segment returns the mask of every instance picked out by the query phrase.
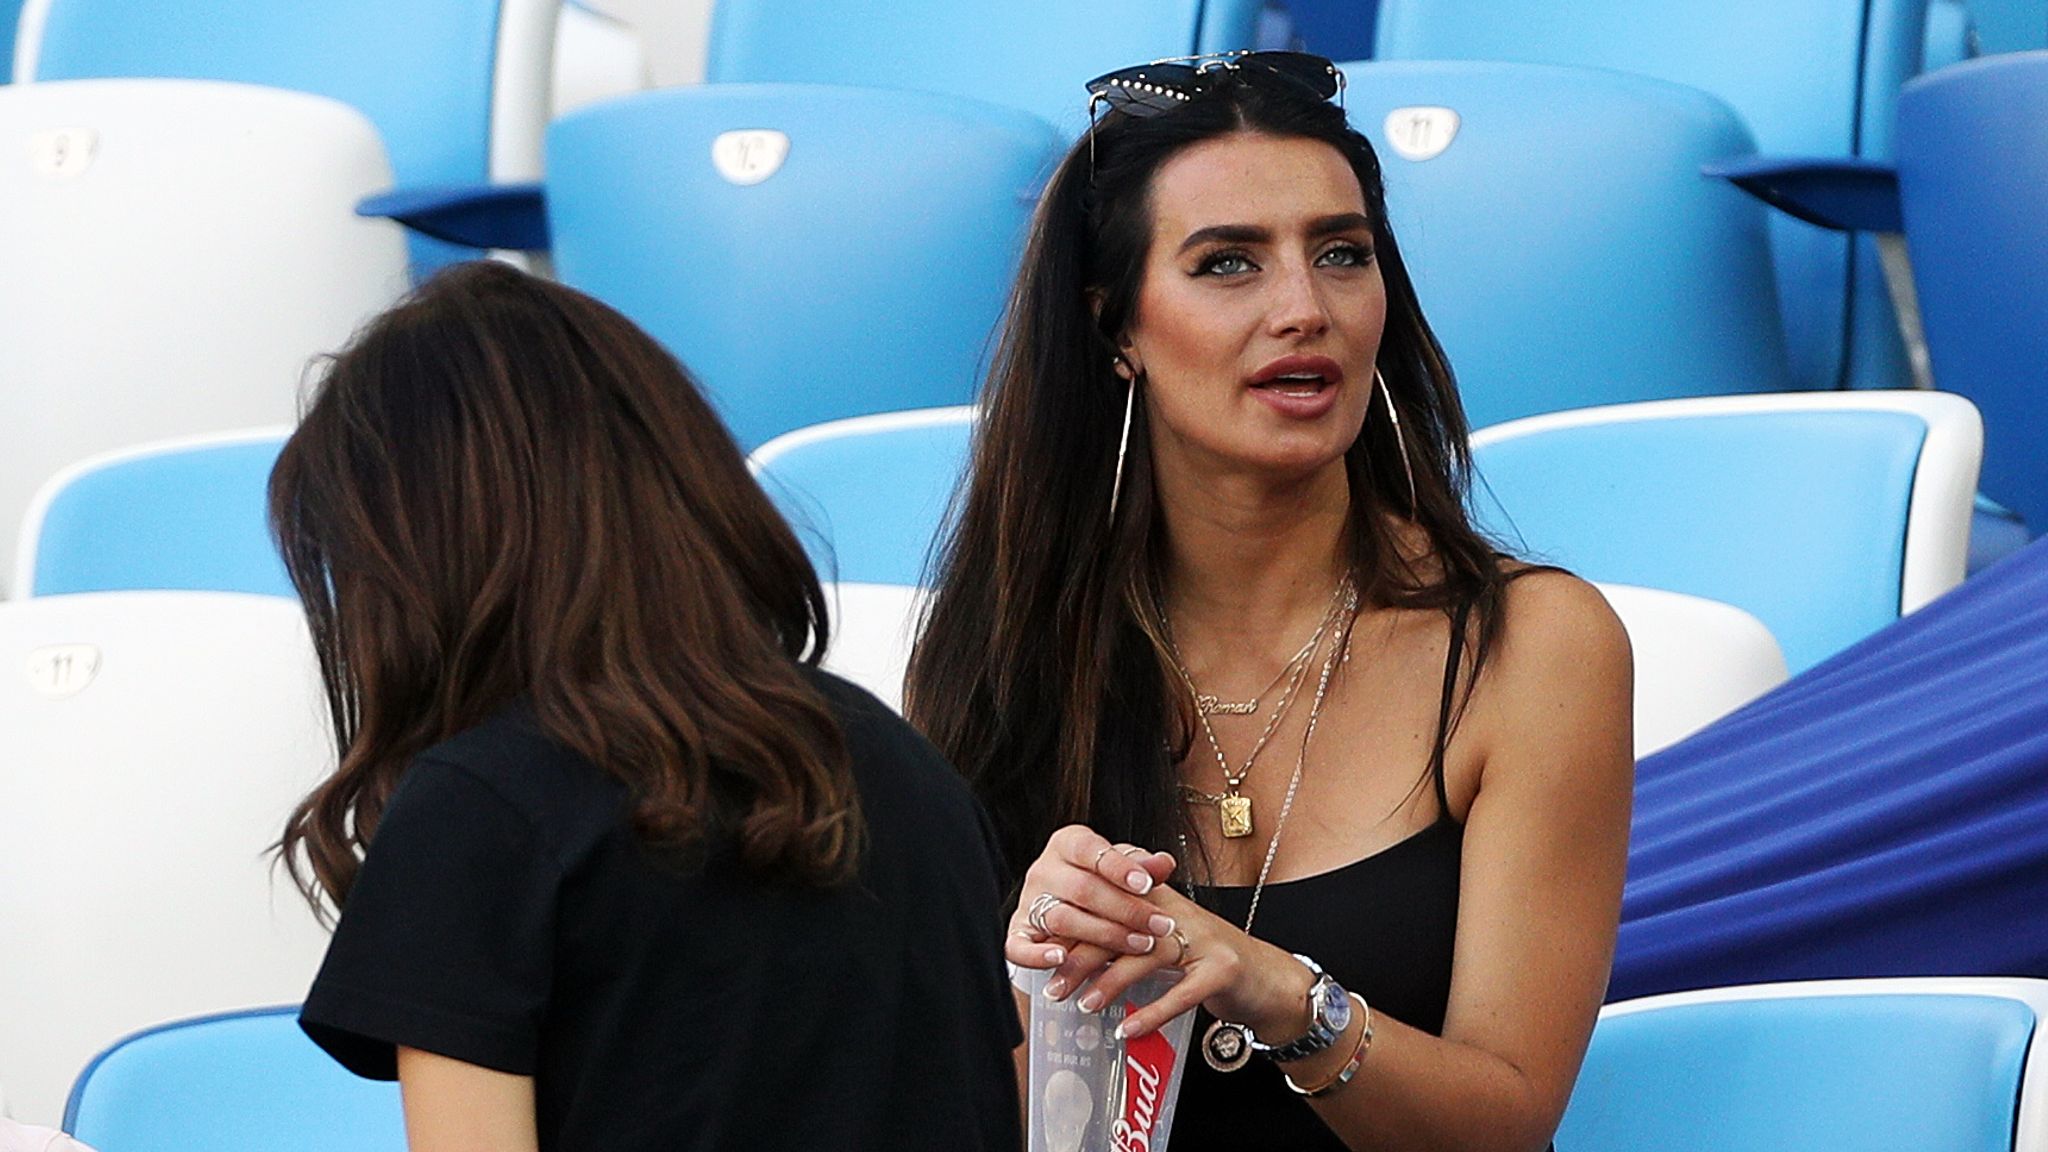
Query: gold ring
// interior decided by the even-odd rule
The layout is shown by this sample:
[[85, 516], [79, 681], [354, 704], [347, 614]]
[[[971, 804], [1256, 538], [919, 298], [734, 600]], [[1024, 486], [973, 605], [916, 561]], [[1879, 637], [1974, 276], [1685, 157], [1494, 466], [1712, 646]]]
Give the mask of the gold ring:
[[1184, 962], [1190, 943], [1183, 930], [1177, 927], [1170, 934], [1179, 947], [1173, 966], [1178, 968]]

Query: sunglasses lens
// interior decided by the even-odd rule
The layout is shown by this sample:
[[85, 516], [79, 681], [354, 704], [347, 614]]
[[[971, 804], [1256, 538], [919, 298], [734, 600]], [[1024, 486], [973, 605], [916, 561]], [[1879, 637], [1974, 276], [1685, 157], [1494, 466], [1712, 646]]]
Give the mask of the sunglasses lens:
[[1337, 94], [1340, 84], [1339, 74], [1332, 63], [1325, 58], [1305, 53], [1278, 51], [1264, 51], [1250, 54], [1240, 60], [1238, 67], [1247, 70], [1261, 70], [1301, 84], [1322, 99], [1330, 99]]

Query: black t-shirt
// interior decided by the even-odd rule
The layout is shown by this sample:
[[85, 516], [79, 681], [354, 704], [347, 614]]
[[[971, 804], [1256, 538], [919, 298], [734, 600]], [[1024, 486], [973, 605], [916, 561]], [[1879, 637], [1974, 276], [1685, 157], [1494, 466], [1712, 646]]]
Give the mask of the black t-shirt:
[[652, 851], [629, 828], [626, 789], [586, 760], [547, 739], [519, 706], [427, 752], [410, 768], [385, 813], [300, 1019], [308, 1035], [362, 1076], [392, 1079], [397, 1044], [534, 1079], [541, 1149], [1016, 1149], [1022, 1144], [1011, 1050], [1022, 1040], [1001, 956], [1003, 885], [987, 821], [967, 788], [933, 748], [876, 700], [841, 680], [815, 675], [844, 730], [868, 830], [857, 882], [832, 889], [803, 889], [759, 880], [716, 844], [688, 869]]

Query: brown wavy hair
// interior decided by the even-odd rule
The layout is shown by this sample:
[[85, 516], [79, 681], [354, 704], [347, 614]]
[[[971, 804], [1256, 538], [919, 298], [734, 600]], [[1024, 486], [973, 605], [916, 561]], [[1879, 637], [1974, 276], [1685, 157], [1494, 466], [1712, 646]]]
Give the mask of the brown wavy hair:
[[449, 269], [371, 324], [332, 362], [269, 480], [271, 526], [311, 628], [339, 754], [338, 769], [295, 808], [277, 849], [315, 909], [341, 908], [397, 784], [416, 755], [524, 699], [546, 734], [628, 785], [635, 831], [657, 844], [702, 847], [710, 829], [729, 830], [745, 865], [798, 883], [831, 884], [852, 874], [863, 828], [847, 753], [833, 714], [800, 665], [817, 663], [828, 641], [823, 592], [804, 550], [749, 474], [741, 452], [683, 366], [622, 315], [588, 296], [492, 261]]
[[[1387, 320], [1376, 362], [1401, 413], [1402, 444], [1377, 397], [1345, 459], [1351, 503], [1348, 544], [1361, 592], [1370, 602], [1472, 615], [1472, 680], [1494, 646], [1508, 573], [1465, 513], [1471, 473], [1467, 424], [1447, 359], [1426, 320], [1387, 219], [1381, 167], [1369, 141], [1349, 125], [1341, 108], [1289, 83], [1239, 81], [1221, 73], [1209, 89], [1168, 113], [1143, 119], [1110, 112], [1068, 152], [1038, 206], [990, 375], [956, 527], [939, 550], [937, 589], [909, 668], [905, 713], [968, 778], [989, 811], [1013, 874], [1020, 875], [1058, 825], [1083, 821], [1109, 837], [1158, 849], [1188, 831], [1173, 772], [1194, 732], [1193, 699], [1169, 670], [1159, 609], [1167, 541], [1155, 505], [1144, 388], [1139, 388], [1119, 511], [1107, 517], [1127, 388], [1111, 365], [1135, 312], [1151, 238], [1150, 191], [1165, 162], [1201, 141], [1243, 132], [1318, 141], [1339, 152], [1360, 182], [1387, 297]], [[1425, 570], [1406, 557], [1386, 520], [1390, 514], [1424, 530], [1435, 562]], [[1411, 508], [1403, 448], [1416, 486]]]

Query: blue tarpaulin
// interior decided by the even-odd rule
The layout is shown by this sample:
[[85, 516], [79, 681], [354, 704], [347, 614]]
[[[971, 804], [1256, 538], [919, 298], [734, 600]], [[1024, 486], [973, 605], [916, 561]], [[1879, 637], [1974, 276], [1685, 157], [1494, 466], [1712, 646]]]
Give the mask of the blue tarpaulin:
[[1939, 600], [1807, 672], [1713, 727], [1639, 763], [1628, 886], [1609, 1000], [1694, 988], [1778, 980], [1899, 975], [2048, 975], [2048, 540], [2042, 540], [1988, 569]]

